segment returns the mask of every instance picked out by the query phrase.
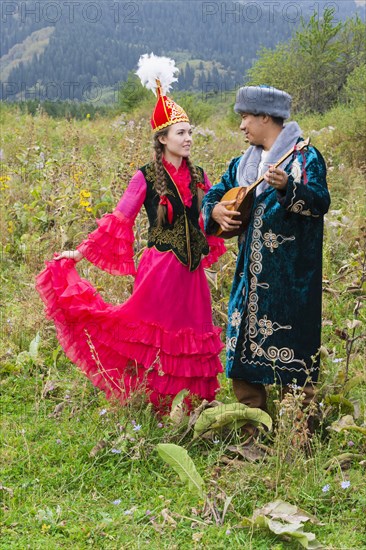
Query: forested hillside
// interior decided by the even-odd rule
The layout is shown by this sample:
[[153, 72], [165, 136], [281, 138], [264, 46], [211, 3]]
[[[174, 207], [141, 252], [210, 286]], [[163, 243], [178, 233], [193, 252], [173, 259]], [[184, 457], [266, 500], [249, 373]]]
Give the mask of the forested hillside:
[[[125, 81], [129, 71], [135, 68], [140, 54], [148, 52], [174, 57], [181, 68], [179, 87], [184, 90], [208, 88], [227, 91], [243, 81], [246, 70], [252, 66], [260, 47], [274, 48], [279, 42], [285, 42], [298, 26], [303, 15], [306, 19], [315, 8], [321, 14], [326, 3], [264, 2], [215, 2], [147, 0], [134, 2], [89, 1], [44, 3], [27, 0], [22, 2], [6, 2], [2, 4], [1, 60], [2, 80], [1, 99], [22, 100], [34, 98], [42, 100], [67, 99], [88, 100], [92, 95], [91, 88], [114, 87], [118, 82]], [[337, 16], [340, 20], [358, 10], [362, 17], [362, 9], [353, 1], [334, 3]], [[34, 34], [33, 49], [29, 56], [29, 36], [43, 27], [55, 29], [47, 33], [47, 41], [35, 46], [35, 39], [39, 36]], [[17, 46], [16, 55], [12, 49]]]

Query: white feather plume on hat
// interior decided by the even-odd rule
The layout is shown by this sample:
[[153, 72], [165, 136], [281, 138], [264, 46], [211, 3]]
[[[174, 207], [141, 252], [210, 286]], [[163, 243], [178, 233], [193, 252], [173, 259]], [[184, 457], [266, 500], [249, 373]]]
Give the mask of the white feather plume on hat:
[[166, 95], [171, 88], [172, 83], [178, 80], [174, 75], [180, 71], [175, 65], [175, 61], [169, 58], [155, 55], [152, 53], [150, 54], [145, 54], [140, 57], [138, 64], [138, 70], [134, 73], [138, 75], [142, 83], [147, 89], [152, 90], [155, 95], [157, 95], [157, 91], [158, 85], [157, 80], [160, 82], [162, 95]]

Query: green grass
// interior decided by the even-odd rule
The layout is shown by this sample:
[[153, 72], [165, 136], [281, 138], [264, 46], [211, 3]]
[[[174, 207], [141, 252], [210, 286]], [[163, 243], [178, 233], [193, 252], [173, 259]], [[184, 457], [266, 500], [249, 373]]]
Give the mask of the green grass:
[[[327, 428], [346, 413], [345, 406], [328, 405], [329, 396], [338, 394], [352, 401], [356, 425], [365, 426], [365, 384], [358, 384], [345, 396], [344, 389], [347, 364], [349, 378], [365, 374], [365, 313], [361, 306], [365, 296], [364, 179], [363, 158], [356, 145], [350, 153], [353, 124], [347, 125], [350, 115], [344, 107], [315, 120], [311, 117], [299, 121], [305, 133], [333, 124], [335, 130], [314, 135], [313, 141], [326, 156], [333, 204], [327, 218], [324, 250], [323, 357], [319, 395], [323, 410], [310, 454], [292, 446], [293, 426], [281, 418], [274, 388], [270, 392], [271, 411], [277, 426], [275, 433], [260, 436], [272, 452], [257, 462], [229, 459], [228, 446], [240, 444], [239, 433], [231, 432], [216, 443], [211, 440], [192, 440], [192, 431], [186, 434], [185, 425], [176, 427], [166, 418], [158, 419], [138, 395], [125, 409], [106, 400], [63, 355], [56, 340], [53, 325], [44, 318], [43, 307], [34, 289], [34, 277], [53, 252], [76, 245], [95, 225], [94, 219], [114, 207], [134, 170], [145, 162], [151, 153], [150, 134], [146, 118], [127, 125], [129, 117], [80, 121], [52, 120], [42, 114], [33, 118], [1, 105], [1, 145], [4, 155], [0, 173], [2, 254], [1, 259], [1, 438], [1, 549], [159, 549], [239, 548], [255, 550], [299, 549], [299, 545], [264, 530], [255, 530], [242, 526], [242, 520], [267, 503], [280, 498], [316, 516], [320, 524], [306, 526], [327, 549], [366, 549], [366, 495], [365, 478], [366, 436], [360, 432], [336, 432]], [[214, 130], [216, 136], [199, 134], [195, 138], [194, 158], [216, 182], [231, 157], [238, 155], [244, 144], [230, 121], [213, 116], [203, 126]], [[221, 526], [205, 514], [204, 503], [156, 453], [157, 443], [177, 443], [188, 450], [220, 514], [226, 497], [233, 497]], [[235, 241], [218, 266], [218, 290], [212, 289], [215, 322], [224, 326], [227, 300], [235, 261]], [[86, 264], [79, 269], [98, 286], [105, 299], [117, 304], [127, 297], [131, 289], [130, 278], [113, 278]], [[234, 400], [227, 380], [223, 379], [219, 399], [226, 403]], [[40, 336], [38, 355], [32, 359], [24, 355], [38, 332]], [[90, 211], [80, 204], [80, 190], [90, 191]], [[344, 166], [340, 169], [339, 145], [346, 138]], [[45, 155], [44, 167], [37, 169], [41, 151]], [[136, 244], [144, 247], [144, 231]], [[349, 324], [356, 319], [362, 323], [351, 329]], [[351, 481], [348, 489], [340, 486], [345, 480]], [[100, 450], [92, 452], [101, 440]], [[350, 452], [349, 461], [341, 456]], [[54, 411], [63, 402], [63, 410]]]

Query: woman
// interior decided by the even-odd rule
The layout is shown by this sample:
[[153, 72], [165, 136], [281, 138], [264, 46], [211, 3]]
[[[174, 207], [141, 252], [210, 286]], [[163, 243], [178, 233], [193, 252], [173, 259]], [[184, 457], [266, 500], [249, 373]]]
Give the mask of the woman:
[[[184, 389], [201, 398], [212, 400], [218, 388], [217, 376], [222, 370], [219, 354], [223, 346], [220, 339], [220, 329], [212, 325], [210, 293], [203, 268], [213, 264], [225, 250], [222, 240], [215, 237], [206, 238], [200, 229], [199, 214], [202, 198], [211, 185], [203, 171], [192, 164], [189, 158], [192, 141], [192, 132], [186, 112], [168, 97], [157, 79], [158, 98], [151, 121], [154, 132], [155, 159], [137, 171], [113, 213], [105, 215], [98, 223], [99, 227], [74, 251], [66, 251], [57, 255], [37, 278], [37, 289], [46, 305], [46, 315], [55, 322], [58, 338], [66, 354], [108, 398], [117, 397], [123, 404], [134, 390], [142, 390], [159, 411], [169, 405], [176, 394]], [[88, 281], [81, 279], [75, 268], [75, 263], [85, 258], [111, 274], [130, 274], [136, 277], [132, 296], [123, 304], [116, 306], [105, 302]], [[148, 243], [136, 273], [133, 260], [133, 223], [143, 204], [149, 219]]]

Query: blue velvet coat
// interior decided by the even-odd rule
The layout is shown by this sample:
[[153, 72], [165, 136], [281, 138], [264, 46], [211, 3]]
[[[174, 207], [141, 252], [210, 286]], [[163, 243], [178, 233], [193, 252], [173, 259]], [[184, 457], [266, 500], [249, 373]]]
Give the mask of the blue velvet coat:
[[[294, 383], [301, 385], [310, 380], [315, 382], [318, 378], [321, 329], [322, 263], [323, 217], [331, 204], [326, 182], [326, 168], [323, 156], [313, 147], [309, 147], [304, 156], [299, 152], [295, 153], [285, 168], [289, 175], [287, 189], [281, 192], [270, 187], [255, 197], [250, 222], [244, 238], [239, 239], [239, 251], [229, 304], [226, 346], [227, 352], [226, 374], [230, 378], [244, 379], [249, 382], [267, 384], [278, 383], [284, 385]], [[204, 198], [203, 211], [206, 233], [214, 233], [219, 226], [210, 217], [215, 205], [230, 188], [238, 186], [236, 175], [240, 157], [233, 159], [219, 184], [213, 186]], [[304, 164], [308, 181], [304, 179]]]

